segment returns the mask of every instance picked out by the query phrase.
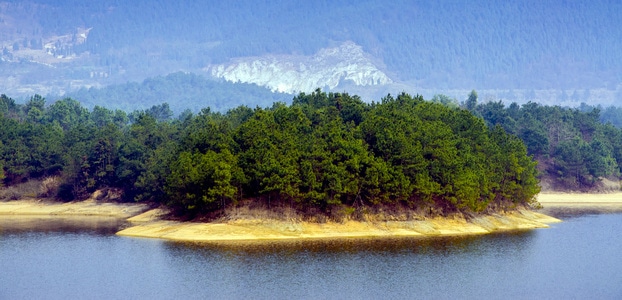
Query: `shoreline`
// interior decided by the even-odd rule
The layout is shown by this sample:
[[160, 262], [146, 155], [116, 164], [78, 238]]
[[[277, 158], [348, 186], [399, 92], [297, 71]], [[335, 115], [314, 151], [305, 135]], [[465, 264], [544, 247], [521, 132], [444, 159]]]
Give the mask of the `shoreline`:
[[121, 236], [163, 239], [177, 241], [205, 241], [220, 242], [290, 240], [344, 238], [420, 237], [485, 234], [494, 232], [546, 228], [551, 224], [563, 221], [546, 214], [555, 209], [592, 209], [601, 213], [622, 212], [622, 192], [607, 194], [540, 193], [537, 198], [543, 208], [540, 212], [531, 210], [521, 209], [511, 212], [477, 216], [469, 220], [461, 216], [439, 217], [408, 221], [378, 221], [374, 222], [356, 221], [314, 223], [295, 220], [288, 221], [269, 219], [239, 219], [221, 222], [212, 222], [208, 223], [168, 221], [161, 218], [166, 212], [161, 209], [150, 209], [147, 204], [100, 203], [92, 199], [79, 202], [57, 203], [38, 200], [21, 200], [0, 202], [0, 217], [4, 216], [17, 219], [40, 218], [77, 218], [96, 217], [113, 218], [126, 221], [131, 225], [115, 233]]
[[317, 223], [298, 221], [260, 220], [237, 220], [220, 223], [208, 223], [161, 221], [153, 221], [141, 222], [118, 232], [117, 235], [133, 237], [156, 238], [176, 241], [215, 242], [286, 240], [326, 239], [337, 238], [365, 238], [447, 236], [483, 234], [502, 231], [521, 230], [540, 228], [547, 228], [549, 223], [561, 222], [561, 220], [536, 212], [525, 210], [520, 210], [510, 213], [478, 216], [468, 221], [462, 217], [432, 218], [423, 220], [370, 222], [356, 221]]
[[543, 213], [551, 213], [551, 211], [563, 212], [582, 211], [590, 211], [594, 213], [611, 213], [622, 212], [622, 192], [593, 194], [583, 193], [549, 193], [545, 192], [539, 194], [537, 197], [538, 202], [541, 204]]
[[572, 205], [622, 205], [622, 192], [593, 194], [589, 193], [564, 193], [542, 192], [535, 198], [543, 205], [557, 205], [561, 204]]
[[149, 210], [149, 206], [145, 204], [104, 203], [98, 202], [92, 199], [76, 202], [58, 203], [33, 199], [31, 200], [19, 200], [0, 202], [0, 216], [4, 216], [41, 217], [87, 217], [91, 216], [116, 218], [121, 219], [127, 219], [136, 215], [141, 214]]
[[121, 236], [164, 239], [178, 241], [217, 241], [221, 242], [249, 240], [263, 241], [276, 240], [344, 238], [415, 237], [484, 234], [498, 231], [521, 230], [548, 227], [548, 223], [562, 222], [560, 220], [534, 211], [522, 210], [502, 214], [482, 215], [467, 221], [463, 216], [428, 218], [423, 220], [401, 221], [383, 221], [371, 222], [357, 221], [314, 223], [295, 220], [288, 221], [269, 219], [240, 219], [222, 222], [201, 223], [162, 220], [161, 216], [167, 212], [160, 209], [151, 209], [145, 204], [99, 203], [92, 199], [79, 202], [57, 203], [38, 200], [23, 200], [0, 202], [0, 218], [22, 220], [49, 218], [72, 218], [84, 220], [91, 218], [112, 218], [129, 222], [130, 226], [115, 233]]

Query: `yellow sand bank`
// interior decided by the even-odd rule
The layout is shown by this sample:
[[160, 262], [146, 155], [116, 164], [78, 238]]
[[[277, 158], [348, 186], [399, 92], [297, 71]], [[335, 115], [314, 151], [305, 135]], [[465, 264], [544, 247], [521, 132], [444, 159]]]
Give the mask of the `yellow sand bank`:
[[592, 204], [596, 205], [601, 204], [617, 204], [622, 205], [622, 192], [618, 192], [616, 193], [588, 194], [582, 193], [541, 193], [537, 196], [537, 200], [544, 206], [562, 203], [583, 204]]
[[23, 216], [89, 216], [112, 217], [124, 219], [140, 214], [146, 211], [149, 207], [144, 204], [129, 204], [107, 203], [99, 203], [93, 200], [63, 203], [46, 202], [35, 200], [20, 200], [16, 201], [0, 202], [0, 218], [2, 215]]
[[559, 222], [560, 220], [532, 211], [522, 210], [511, 213], [479, 216], [468, 221], [461, 217], [443, 218], [409, 221], [365, 222], [349, 221], [342, 223], [315, 223], [296, 221], [264, 220], [236, 220], [218, 223], [207, 223], [164, 221], [160, 218], [167, 212], [160, 209], [148, 210], [148, 206], [143, 204], [129, 204], [99, 203], [93, 200], [65, 203], [44, 202], [35, 200], [23, 200], [19, 201], [0, 202], [0, 218], [57, 217], [110, 217], [126, 219], [135, 225], [117, 233], [124, 236], [156, 238], [190, 241], [216, 241], [329, 238], [354, 237], [428, 236], [447, 235], [482, 234], [497, 231], [548, 227], [547, 223]]
[[588, 211], [592, 213], [617, 213], [622, 212], [622, 195], [621, 191], [616, 193], [604, 193], [596, 194], [574, 193], [543, 193], [539, 194], [537, 199], [540, 203], [543, 209], [542, 212], [546, 214], [551, 214], [584, 212]]
[[538, 213], [525, 210], [504, 214], [481, 216], [469, 221], [462, 218], [436, 218], [427, 220], [417, 221], [367, 222], [350, 221], [342, 223], [316, 223], [289, 221], [267, 220], [239, 220], [222, 223], [204, 223], [161, 221], [150, 221], [133, 226], [116, 233], [125, 236], [156, 238], [185, 241], [224, 241], [247, 240], [300, 239], [359, 237], [429, 236], [448, 235], [483, 234], [497, 231], [523, 229], [544, 228], [549, 226], [545, 223], [561, 222], [560, 220]]

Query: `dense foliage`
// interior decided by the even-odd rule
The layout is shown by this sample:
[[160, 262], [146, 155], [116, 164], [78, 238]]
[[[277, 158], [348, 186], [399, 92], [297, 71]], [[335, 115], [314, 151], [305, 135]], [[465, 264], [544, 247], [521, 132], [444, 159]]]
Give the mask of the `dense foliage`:
[[598, 187], [603, 178], [609, 178], [618, 183], [622, 168], [622, 131], [610, 122], [618, 120], [617, 115], [619, 108], [611, 107], [607, 108], [602, 116], [599, 108], [583, 105], [579, 108], [574, 109], [557, 106], [545, 106], [532, 102], [527, 103], [521, 106], [513, 103], [506, 107], [501, 101], [477, 104], [477, 95], [474, 90], [465, 105], [475, 114], [484, 118], [488, 126], [501, 126], [505, 131], [521, 138], [525, 144], [529, 153], [538, 161], [542, 177], [550, 186], [548, 188], [568, 190], [590, 190]]
[[113, 188], [121, 190], [126, 200], [161, 202], [190, 215], [218, 210], [241, 199], [286, 204], [298, 209], [329, 210], [336, 207], [354, 207], [382, 205], [401, 205], [413, 208], [433, 208], [445, 212], [456, 211], [475, 212], [531, 202], [539, 190], [535, 163], [520, 140], [499, 126], [490, 127], [466, 110], [426, 101], [420, 96], [412, 97], [406, 94], [385, 97], [381, 102], [368, 104], [353, 95], [317, 92], [295, 96], [291, 105], [276, 103], [268, 109], [240, 106], [223, 114], [206, 109], [195, 115], [186, 113], [173, 120], [166, 104], [130, 114], [99, 107], [89, 111], [70, 97], [47, 106], [43, 98], [35, 96], [23, 106], [3, 95], [0, 103], [0, 155], [6, 184], [14, 184], [32, 178], [58, 176], [62, 178], [57, 196], [65, 200], [83, 198], [97, 189]]
[[600, 114], [600, 122], [604, 124], [610, 123], [612, 125], [618, 128], [622, 128], [622, 107], [612, 106], [603, 107], [602, 105], [593, 106], [585, 103], [581, 103], [578, 108], [580, 111], [585, 112], [598, 111]]

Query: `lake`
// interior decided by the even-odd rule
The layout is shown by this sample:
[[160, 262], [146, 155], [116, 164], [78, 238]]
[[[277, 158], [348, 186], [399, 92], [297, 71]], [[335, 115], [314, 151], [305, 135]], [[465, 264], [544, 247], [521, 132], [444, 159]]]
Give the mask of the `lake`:
[[54, 219], [46, 218], [26, 220], [0, 216], [0, 299], [414, 299], [489, 299], [493, 298], [530, 299], [622, 299], [622, 213], [599, 214], [561, 211], [557, 215], [566, 221], [544, 229], [500, 233], [477, 236], [334, 240], [219, 243], [182, 243], [151, 239], [121, 237], [113, 234], [124, 222], [113, 219]]

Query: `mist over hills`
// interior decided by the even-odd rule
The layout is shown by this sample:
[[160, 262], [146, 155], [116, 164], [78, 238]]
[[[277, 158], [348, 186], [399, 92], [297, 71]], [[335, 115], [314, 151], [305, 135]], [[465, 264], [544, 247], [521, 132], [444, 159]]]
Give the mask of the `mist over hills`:
[[252, 108], [259, 107], [263, 108], [272, 106], [275, 102], [291, 103], [294, 94], [275, 92], [251, 83], [234, 83], [221, 80], [215, 80], [191, 73], [176, 72], [165, 76], [158, 76], [146, 79], [140, 83], [113, 84], [104, 88], [82, 88], [78, 90], [69, 92], [65, 96], [80, 100], [85, 107], [91, 109], [97, 105], [112, 109], [120, 109], [125, 111], [146, 110], [152, 106], [167, 103], [176, 115], [188, 110], [196, 113], [208, 107], [213, 111], [222, 112], [243, 105]]
[[[209, 77], [216, 76], [232, 81], [255, 83], [274, 91], [309, 92], [318, 87], [361, 94], [364, 99], [377, 100], [378, 93], [404, 91], [429, 95], [444, 93], [462, 100], [472, 88], [482, 95], [522, 102], [533, 100], [556, 104], [575, 105], [581, 102], [607, 105], [616, 104], [622, 97], [622, 6], [619, 1], [512, 1], [505, 3], [493, 1], [279, 1], [118, 1], [0, 0], [0, 92], [17, 97], [27, 97], [35, 93], [46, 95], [73, 95], [77, 90], [143, 82], [147, 78], [183, 71]], [[338, 61], [314, 60], [331, 49], [342, 49], [344, 44], [355, 55], [341, 56]], [[158, 103], [141, 103], [144, 107]]]

